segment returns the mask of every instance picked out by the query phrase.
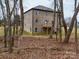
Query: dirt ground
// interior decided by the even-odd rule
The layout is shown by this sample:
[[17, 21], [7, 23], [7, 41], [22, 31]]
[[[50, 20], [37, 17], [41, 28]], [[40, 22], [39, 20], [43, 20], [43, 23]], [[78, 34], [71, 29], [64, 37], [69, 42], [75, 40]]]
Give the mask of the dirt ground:
[[[9, 53], [3, 50], [8, 50], [4, 48], [3, 47], [3, 40], [0, 40], [1, 44], [0, 42], [0, 49], [1, 47], [0, 52], [0, 59], [79, 59], [79, 50], [77, 51], [77, 55], [76, 53], [75, 42], [73, 41], [76, 41], [72, 38], [71, 38], [69, 43], [67, 44], [66, 44], [59, 42], [59, 38], [58, 41], [54, 38], [55, 39], [51, 39], [43, 37], [39, 38], [41, 37], [23, 37], [17, 40], [16, 38], [15, 43], [15, 44], [13, 48], [14, 52], [13, 50], [13, 53]], [[79, 43], [78, 45], [78, 50], [79, 48]], [[2, 38], [0, 38], [0, 39], [4, 39]]]

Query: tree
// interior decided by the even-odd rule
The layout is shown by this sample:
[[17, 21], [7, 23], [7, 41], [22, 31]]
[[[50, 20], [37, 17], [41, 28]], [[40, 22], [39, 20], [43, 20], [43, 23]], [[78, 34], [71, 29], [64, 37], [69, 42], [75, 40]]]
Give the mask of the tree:
[[67, 32], [67, 34], [64, 40], [65, 43], [68, 43], [69, 41], [70, 36], [73, 29], [74, 23], [76, 19], [76, 17], [79, 11], [79, 3], [78, 5], [72, 18], [72, 19], [71, 23]]
[[20, 10], [21, 16], [20, 15], [21, 19], [21, 36], [23, 34], [24, 24], [24, 17], [23, 8], [23, 4], [22, 0], [19, 1], [20, 6]]
[[[59, 24], [56, 25], [60, 25], [60, 39], [62, 39], [62, 35], [61, 31], [62, 33], [61, 28], [62, 23], [65, 31], [65, 37], [67, 33], [67, 26], [65, 21], [64, 18], [63, 5], [63, 0], [54, 0], [54, 10], [54, 14], [56, 14], [55, 12], [59, 12], [60, 14], [61, 15], [56, 18], [60, 19], [59, 22], [60, 20]], [[53, 28], [55, 24], [56, 21], [58, 23], [55, 18], [57, 16], [55, 15], [54, 16], [54, 22], [52, 22], [51, 35], [50, 37], [52, 37]], [[62, 22], [61, 20], [62, 18]], [[53, 25], [53, 23], [54, 23], [54, 24]]]
[[[6, 5], [4, 7], [2, 2], [2, 0], [0, 0], [0, 6], [1, 6], [2, 14], [3, 14], [3, 19], [4, 19], [4, 33], [5, 35], [4, 36], [5, 39], [4, 39], [4, 44], [6, 45], [4, 47], [7, 47], [8, 44], [9, 52], [11, 53], [13, 49], [12, 48], [14, 46], [14, 38], [15, 38], [15, 36], [19, 36], [20, 35], [21, 37], [22, 33], [23, 33], [23, 29], [24, 27], [23, 27], [24, 25], [23, 24], [24, 24], [23, 22], [24, 22], [24, 16], [23, 16], [24, 14], [23, 14], [23, 4], [22, 4], [22, 0], [4, 0], [5, 3], [4, 4]], [[20, 17], [18, 15], [19, 12], [17, 12], [17, 7], [19, 7], [20, 10]], [[10, 2], [13, 2], [14, 4], [13, 4], [13, 7], [10, 6]], [[18, 27], [20, 27], [20, 29], [18, 30]], [[18, 34], [19, 31], [22, 31]], [[13, 17], [15, 18], [12, 20]], [[17, 4], [20, 4], [17, 6]], [[12, 23], [14, 24], [12, 25]], [[16, 2], [19, 2], [19, 3]], [[6, 16], [5, 15], [6, 14]], [[19, 20], [19, 19], [21, 19]], [[21, 24], [19, 25], [19, 24]], [[9, 39], [7, 40], [7, 39]], [[20, 6], [20, 7], [19, 6]], [[21, 22], [20, 21], [21, 21]], [[7, 43], [8, 42], [8, 43]]]

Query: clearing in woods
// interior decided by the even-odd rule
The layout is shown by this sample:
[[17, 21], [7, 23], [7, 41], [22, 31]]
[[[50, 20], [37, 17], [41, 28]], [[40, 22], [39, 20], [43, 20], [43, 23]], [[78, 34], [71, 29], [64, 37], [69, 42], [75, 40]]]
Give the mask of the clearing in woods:
[[[57, 41], [55, 38], [55, 36], [53, 39], [49, 39], [49, 36], [30, 36], [32, 35], [29, 36], [25, 35], [18, 39], [16, 37], [13, 49], [14, 50], [13, 53], [10, 54], [8, 53], [7, 52], [8, 49], [6, 48], [7, 49], [3, 48], [4, 42], [3, 44], [3, 39], [2, 35], [4, 34], [1, 35], [1, 33], [3, 33], [3, 29], [3, 27], [0, 28], [0, 33], [1, 37], [0, 40], [0, 49], [1, 47], [0, 52], [0, 59], [7, 59], [5, 58], [10, 59], [34, 59], [32, 58], [36, 59], [40, 59], [38, 58], [43, 59], [49, 59], [47, 58], [52, 59], [76, 59], [77, 58], [78, 59], [79, 57], [78, 58], [79, 54], [79, 43], [78, 45], [78, 53], [76, 54], [75, 42], [74, 35], [73, 36], [74, 33], [74, 31], [72, 32], [73, 34], [72, 34], [68, 44], [66, 44], [59, 42], [59, 38]], [[77, 41], [79, 42], [79, 40]], [[79, 33], [79, 30], [78, 31]]]

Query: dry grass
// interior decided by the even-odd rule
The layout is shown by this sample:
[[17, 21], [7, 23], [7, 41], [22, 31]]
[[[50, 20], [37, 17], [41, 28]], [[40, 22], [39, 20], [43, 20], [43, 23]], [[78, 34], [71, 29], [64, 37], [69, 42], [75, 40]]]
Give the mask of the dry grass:
[[[24, 35], [25, 36], [20, 39], [18, 40], [15, 40], [15, 45], [13, 49], [14, 49], [13, 53], [9, 54], [8, 52], [4, 52], [5, 49], [3, 47], [3, 42], [4, 41], [0, 41], [0, 59], [79, 59], [79, 52], [77, 55], [75, 51], [75, 46], [74, 33], [75, 33], [74, 30], [75, 29], [73, 29], [71, 38], [69, 43], [68, 44], [60, 43], [59, 40], [59, 38], [57, 42], [56, 39], [48, 39], [48, 36], [40, 36], [42, 35], [38, 36], [33, 36], [29, 35], [31, 36], [27, 35], [27, 37], [25, 33]], [[4, 34], [4, 28], [2, 27], [0, 27], [0, 36], [3, 36]], [[79, 51], [79, 43], [78, 45], [78, 53]], [[79, 27], [78, 29], [78, 36], [79, 34]], [[62, 32], [64, 37], [64, 30]], [[1, 40], [1, 37], [0, 39]]]
[[[2, 25], [0, 28], [0, 36], [3, 36], [4, 34], [4, 27]], [[24, 35], [30, 35], [32, 33], [28, 33], [24, 31]], [[73, 36], [75, 32], [75, 28], [73, 28], [72, 34]], [[62, 33], [64, 37], [64, 29], [62, 27]], [[77, 28], [77, 32], [79, 36], [79, 28]], [[43, 32], [43, 36], [46, 36], [44, 34]], [[41, 36], [40, 34], [39, 36]]]

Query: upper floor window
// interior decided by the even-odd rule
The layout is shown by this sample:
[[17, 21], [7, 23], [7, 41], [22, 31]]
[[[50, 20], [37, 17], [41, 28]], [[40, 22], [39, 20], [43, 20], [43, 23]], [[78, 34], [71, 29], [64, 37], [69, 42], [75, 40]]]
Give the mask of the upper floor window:
[[37, 24], [38, 20], [38, 19], [36, 19], [35, 21]]
[[36, 11], [36, 15], [40, 14], [40, 12], [38, 11]]

